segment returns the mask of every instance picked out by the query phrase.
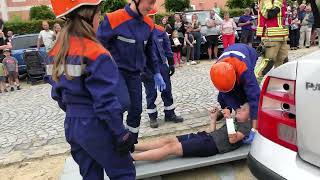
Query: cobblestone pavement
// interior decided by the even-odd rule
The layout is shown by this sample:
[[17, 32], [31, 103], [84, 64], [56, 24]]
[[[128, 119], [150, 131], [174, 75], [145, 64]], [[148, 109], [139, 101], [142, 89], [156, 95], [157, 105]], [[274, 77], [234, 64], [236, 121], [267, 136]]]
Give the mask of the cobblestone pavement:
[[[36, 158], [68, 152], [69, 147], [64, 138], [64, 127], [63, 129], [64, 114], [50, 97], [50, 86], [45, 84], [24, 88], [23, 90], [2, 94], [0, 94], [0, 165], [4, 165], [21, 161], [25, 159]], [[213, 87], [209, 78], [209, 72], [212, 62], [204, 61], [195, 66], [186, 66], [177, 69], [176, 73], [172, 79], [174, 99], [177, 106], [176, 112], [186, 118], [185, 122], [178, 124], [169, 123], [163, 124], [157, 129], [150, 129], [149, 126], [146, 112], [143, 112], [140, 133], [141, 138], [177, 133], [184, 131], [191, 131], [208, 124], [207, 111], [210, 107], [216, 104], [217, 91]], [[295, 59], [316, 49], [316, 48], [302, 50], [290, 52], [290, 59]], [[159, 112], [164, 111], [159, 97], [157, 101]], [[162, 114], [159, 118], [163, 118]]]

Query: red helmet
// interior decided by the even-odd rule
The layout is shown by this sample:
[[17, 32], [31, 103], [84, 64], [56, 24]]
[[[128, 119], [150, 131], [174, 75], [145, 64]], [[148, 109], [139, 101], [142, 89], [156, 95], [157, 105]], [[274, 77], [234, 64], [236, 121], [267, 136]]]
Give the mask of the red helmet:
[[157, 10], [158, 9], [154, 8], [148, 12], [148, 16], [152, 16], [156, 14], [157, 14]]
[[68, 14], [74, 10], [84, 5], [96, 5], [100, 4], [103, 0], [51, 0], [51, 5], [52, 3], [53, 10], [57, 18], [63, 17], [64, 16]]
[[210, 74], [213, 85], [221, 92], [225, 92], [224, 93], [228, 92], [232, 90], [236, 82], [236, 73], [232, 65], [226, 62], [216, 62], [211, 68]]

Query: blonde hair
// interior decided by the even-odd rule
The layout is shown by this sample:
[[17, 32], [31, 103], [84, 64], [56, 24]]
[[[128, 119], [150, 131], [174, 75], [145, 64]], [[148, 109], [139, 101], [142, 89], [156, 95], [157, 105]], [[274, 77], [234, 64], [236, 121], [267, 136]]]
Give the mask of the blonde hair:
[[[99, 13], [101, 8], [99, 4], [99, 6], [83, 6], [79, 8], [66, 17], [67, 21], [61, 31], [58, 39], [53, 49], [55, 49], [55, 46], [59, 46], [59, 52], [55, 55], [54, 59], [54, 63], [52, 73], [52, 79], [55, 81], [59, 81], [60, 76], [64, 73], [67, 79], [72, 80], [73, 78], [68, 74], [66, 66], [67, 66], [66, 59], [70, 46], [70, 37], [77, 37], [81, 42], [81, 38], [89, 39], [95, 42], [99, 43], [97, 39], [96, 40], [96, 35], [92, 25], [85, 21], [84, 19], [89, 19], [93, 17], [98, 11]], [[83, 50], [81, 51], [84, 52], [86, 48], [85, 46], [82, 46]], [[60, 70], [63, 65], [64, 72]], [[83, 63], [81, 58], [81, 64]]]
[[176, 30], [175, 29], [172, 33], [172, 37], [175, 38], [179, 37], [178, 31]]

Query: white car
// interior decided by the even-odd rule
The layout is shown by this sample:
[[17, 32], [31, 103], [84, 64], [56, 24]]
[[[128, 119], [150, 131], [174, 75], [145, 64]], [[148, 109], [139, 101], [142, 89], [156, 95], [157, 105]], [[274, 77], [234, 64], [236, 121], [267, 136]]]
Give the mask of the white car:
[[264, 84], [261, 92], [258, 119], [258, 131], [252, 144], [250, 152], [248, 156], [248, 165], [253, 175], [257, 178], [263, 180], [276, 180], [280, 179], [297, 180], [320, 180], [320, 83], [320, 51], [317, 51], [304, 57], [298, 61], [290, 62], [270, 71]]

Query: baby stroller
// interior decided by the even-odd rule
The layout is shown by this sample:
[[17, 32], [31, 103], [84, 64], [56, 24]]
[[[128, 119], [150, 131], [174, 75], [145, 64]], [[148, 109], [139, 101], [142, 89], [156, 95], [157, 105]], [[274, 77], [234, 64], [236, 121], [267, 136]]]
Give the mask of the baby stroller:
[[31, 82], [31, 83], [33, 86], [36, 82], [44, 80], [43, 79], [45, 74], [45, 70], [43, 62], [44, 62], [43, 59], [38, 51], [25, 51], [23, 55], [23, 59], [24, 59], [26, 65], [27, 75], [27, 83]]

